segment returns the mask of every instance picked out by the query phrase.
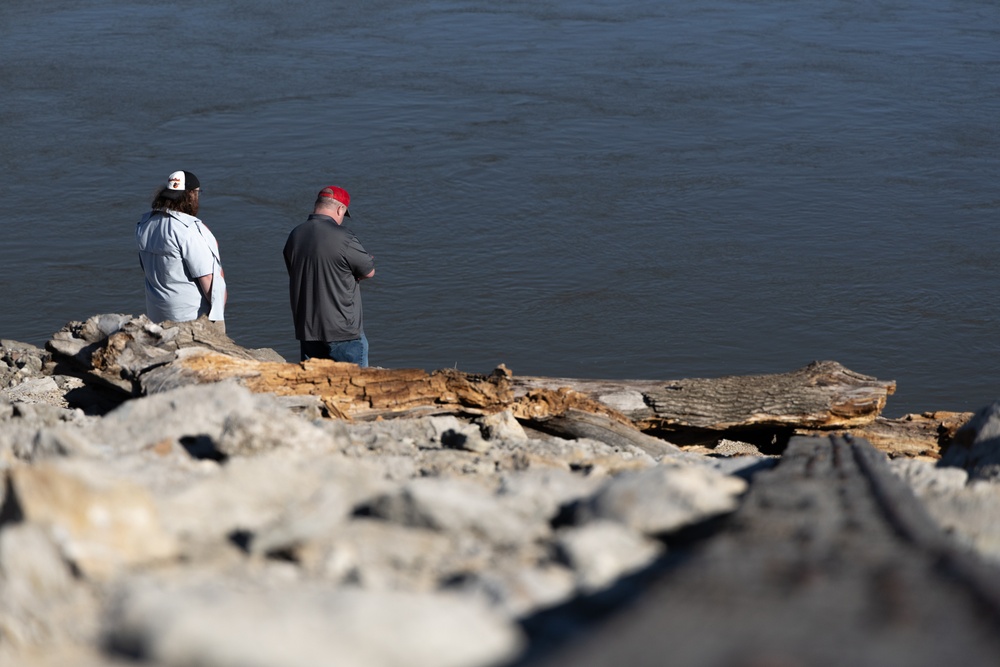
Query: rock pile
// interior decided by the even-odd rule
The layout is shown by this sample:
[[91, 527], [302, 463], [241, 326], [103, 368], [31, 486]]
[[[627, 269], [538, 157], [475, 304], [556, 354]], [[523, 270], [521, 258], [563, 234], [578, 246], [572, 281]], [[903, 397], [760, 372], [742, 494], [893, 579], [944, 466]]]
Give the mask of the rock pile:
[[[290, 666], [328, 664], [368, 666], [515, 665], [546, 639], [527, 635], [524, 621], [549, 608], [584, 598], [626, 599], [667, 562], [676, 541], [736, 509], [754, 473], [777, 462], [746, 443], [726, 442], [719, 452], [696, 453], [664, 443], [658, 453], [616, 441], [558, 437], [527, 429], [509, 411], [471, 417], [452, 414], [363, 422], [321, 419], [269, 394], [254, 394], [233, 381], [176, 388], [130, 399], [66, 369], [66, 354], [0, 340], [0, 665]], [[1000, 419], [999, 403], [946, 458], [963, 467], [938, 467], [930, 461], [899, 460], [898, 470], [926, 500], [936, 517], [984, 554], [1000, 559], [995, 423]], [[274, 358], [267, 351], [246, 351], [249, 358]]]

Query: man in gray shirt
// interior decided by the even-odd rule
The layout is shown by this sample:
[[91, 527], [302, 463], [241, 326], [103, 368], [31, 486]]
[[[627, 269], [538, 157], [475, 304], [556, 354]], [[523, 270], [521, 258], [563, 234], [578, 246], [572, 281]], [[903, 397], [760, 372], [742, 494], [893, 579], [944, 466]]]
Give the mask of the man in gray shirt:
[[350, 196], [342, 187], [328, 186], [319, 192], [311, 215], [291, 232], [284, 247], [283, 254], [289, 277], [289, 292], [296, 337], [300, 342], [301, 361], [311, 358], [326, 358], [368, 367], [368, 342], [364, 333], [360, 281], [375, 276], [374, 261], [351, 230], [343, 226], [345, 217], [350, 217], [349, 208]]

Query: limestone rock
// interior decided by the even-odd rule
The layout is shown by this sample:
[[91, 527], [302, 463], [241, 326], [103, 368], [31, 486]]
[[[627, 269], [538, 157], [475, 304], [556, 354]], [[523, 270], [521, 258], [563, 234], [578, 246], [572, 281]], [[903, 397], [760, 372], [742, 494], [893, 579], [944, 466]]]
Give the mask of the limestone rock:
[[168, 439], [187, 442], [197, 447], [200, 439], [216, 443], [221, 436], [227, 419], [239, 415], [253, 415], [262, 409], [267, 409], [268, 396], [256, 396], [234, 383], [219, 383], [210, 385], [186, 387], [163, 394], [144, 397], [125, 403], [105, 416], [95, 428], [91, 437], [116, 452], [135, 451]]
[[492, 450], [500, 460], [499, 469], [515, 469], [519, 470], [553, 468], [599, 476], [655, 466], [657, 461], [643, 451], [634, 447], [611, 446], [599, 441], [585, 438], [570, 440], [554, 437], [543, 439], [533, 439], [523, 442], [500, 443]]
[[[37, 523], [6, 524], [0, 532], [0, 658], [3, 648], [17, 649], [23, 652], [43, 648], [52, 649], [95, 640], [97, 631], [97, 601], [90, 591], [74, 577], [47, 530]], [[13, 660], [2, 664], [19, 664]]]
[[311, 667], [332, 663], [344, 667], [467, 667], [499, 664], [515, 656], [524, 641], [515, 626], [474, 602], [453, 596], [388, 592], [382, 593], [290, 586], [280, 591], [248, 591], [242, 587], [213, 583], [179, 585], [167, 588], [154, 582], [133, 583], [121, 593], [109, 619], [112, 646], [122, 652], [168, 667], [229, 667], [235, 665], [259, 667]]
[[[290, 456], [279, 451], [268, 455], [233, 459], [210, 474], [200, 477], [174, 493], [160, 495], [159, 500], [166, 530], [188, 543], [217, 542], [238, 531], [252, 533], [269, 530], [270, 534], [261, 544], [274, 542], [263, 549], [277, 549], [308, 538], [310, 531], [322, 530], [325, 522], [333, 524], [351, 509], [386, 491], [385, 487], [367, 467], [349, 460], [311, 455]], [[299, 524], [286, 526], [286, 537], [281, 537], [276, 528], [284, 516], [286, 520], [296, 508], [302, 513], [295, 518]], [[312, 529], [309, 514], [322, 511], [336, 511], [336, 516], [326, 517]], [[323, 490], [333, 486], [335, 490]]]
[[935, 521], [961, 543], [968, 546], [981, 556], [1000, 565], [1000, 522], [998, 518], [1000, 503], [1000, 485], [995, 482], [975, 481], [959, 490], [928, 489], [919, 495], [924, 502], [928, 512]]
[[62, 391], [53, 377], [43, 376], [24, 380], [15, 386], [0, 391], [0, 395], [11, 401], [17, 401], [27, 403], [53, 402], [61, 399]]
[[0, 339], [0, 392], [16, 387], [27, 379], [40, 377], [49, 355], [43, 350], [32, 345], [7, 339]]
[[509, 409], [499, 412], [483, 416], [476, 420], [480, 427], [485, 438], [492, 441], [503, 440], [522, 442], [528, 439], [526, 432]]
[[974, 416], [961, 428], [956, 432], [953, 441], [943, 454], [939, 463], [943, 466], [953, 466], [963, 468], [968, 471], [971, 479], [991, 479], [1000, 478], [1000, 399], [976, 412]]
[[113, 577], [120, 567], [165, 560], [177, 555], [176, 543], [162, 528], [155, 503], [146, 491], [126, 480], [109, 478], [96, 466], [87, 462], [57, 460], [28, 467], [15, 467], [10, 471], [11, 491], [6, 501], [5, 515], [18, 514], [26, 521], [44, 526], [60, 546], [64, 556], [86, 575], [99, 580]]
[[226, 456], [252, 456], [279, 449], [303, 449], [328, 452], [335, 451], [346, 443], [343, 437], [339, 438], [329, 430], [325, 430], [304, 419], [295, 416], [291, 413], [271, 406], [262, 405], [252, 412], [238, 412], [227, 415], [222, 424], [222, 431], [215, 446], [217, 451]]
[[429, 528], [445, 532], [457, 533], [466, 531], [500, 545], [517, 545], [537, 539], [548, 532], [548, 526], [540, 522], [532, 522], [515, 509], [508, 506], [483, 487], [464, 480], [423, 478], [410, 481], [398, 491], [378, 498], [372, 505], [373, 515], [407, 526]]
[[919, 495], [924, 495], [928, 493], [948, 493], [961, 491], [966, 486], [969, 476], [967, 472], [960, 468], [936, 465], [932, 462], [918, 459], [899, 459], [890, 461], [890, 468], [907, 483]]
[[540, 521], [553, 522], [563, 508], [591, 495], [599, 488], [603, 481], [601, 476], [575, 474], [567, 470], [551, 468], [532, 469], [506, 472], [501, 476], [497, 492], [509, 506], [518, 507], [519, 511]]
[[468, 562], [456, 549], [455, 542], [451, 537], [435, 530], [411, 527], [360, 516], [296, 552], [296, 556], [306, 569], [323, 579], [350, 584], [366, 590], [381, 591], [431, 592], [439, 588], [441, 581], [451, 576]]
[[290, 502], [274, 520], [256, 531], [251, 542], [251, 551], [260, 554], [288, 552], [321, 539], [334, 532], [347, 518], [354, 508], [354, 500], [346, 486], [333, 484], [323, 484], [310, 496]]
[[748, 485], [740, 478], [724, 475], [707, 467], [664, 465], [637, 472], [624, 473], [610, 480], [590, 498], [578, 507], [576, 515], [579, 523], [597, 519], [615, 520], [646, 535], [664, 534], [736, 509], [740, 495]]
[[556, 545], [563, 557], [575, 573], [582, 589], [587, 592], [592, 592], [606, 587], [621, 577], [648, 565], [664, 551], [662, 545], [631, 530], [620, 523], [604, 520], [597, 520], [580, 527], [568, 527], [560, 531], [556, 540]]
[[569, 601], [578, 591], [576, 577], [570, 569], [560, 563], [544, 563], [534, 567], [493, 567], [466, 571], [451, 580], [448, 589], [480, 599], [485, 604], [511, 618], [522, 618], [532, 613]]
[[961, 468], [938, 465], [928, 461], [916, 460], [898, 460], [890, 463], [893, 471], [906, 481], [920, 499], [935, 522], [955, 538], [987, 559], [1000, 563], [1000, 509], [1000, 480], [974, 480], [969, 484], [969, 474]]

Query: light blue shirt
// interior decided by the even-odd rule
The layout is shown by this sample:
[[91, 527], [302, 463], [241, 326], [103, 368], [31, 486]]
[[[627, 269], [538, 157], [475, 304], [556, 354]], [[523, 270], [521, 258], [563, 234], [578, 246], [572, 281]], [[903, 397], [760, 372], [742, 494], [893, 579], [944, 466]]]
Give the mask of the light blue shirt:
[[[206, 313], [211, 321], [223, 320], [226, 288], [217, 241], [212, 233], [198, 218], [177, 211], [155, 210], [144, 215], [137, 225], [136, 238], [140, 261], [145, 274], [146, 313], [152, 322], [193, 320]], [[195, 278], [213, 274], [211, 303], [203, 297]]]

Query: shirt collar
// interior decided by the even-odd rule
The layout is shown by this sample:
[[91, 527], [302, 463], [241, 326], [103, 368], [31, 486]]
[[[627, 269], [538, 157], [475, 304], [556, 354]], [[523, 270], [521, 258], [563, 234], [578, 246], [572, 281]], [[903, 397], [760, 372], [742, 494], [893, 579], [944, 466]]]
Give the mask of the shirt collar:
[[317, 220], [328, 221], [336, 226], [341, 226], [337, 224], [335, 219], [330, 216], [323, 214], [313, 213], [309, 215], [308, 220]]

